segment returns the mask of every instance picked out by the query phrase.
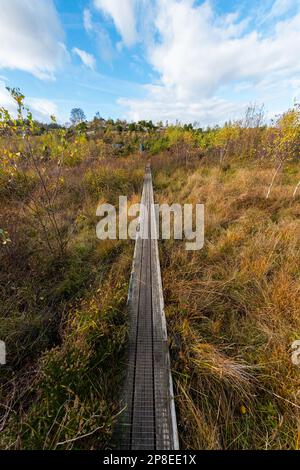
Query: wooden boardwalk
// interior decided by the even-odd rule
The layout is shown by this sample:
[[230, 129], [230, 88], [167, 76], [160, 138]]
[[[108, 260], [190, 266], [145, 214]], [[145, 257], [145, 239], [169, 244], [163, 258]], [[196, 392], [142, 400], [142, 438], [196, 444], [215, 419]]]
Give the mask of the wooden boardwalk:
[[178, 443], [177, 428], [167, 336], [166, 322], [165, 318], [159, 258], [156, 231], [156, 225], [151, 170], [147, 165], [145, 174], [142, 198], [142, 207], [140, 217], [140, 230], [136, 242], [128, 299], [130, 319], [128, 362], [124, 406], [125, 410], [121, 418], [121, 448], [136, 450], [175, 450], [179, 448]]

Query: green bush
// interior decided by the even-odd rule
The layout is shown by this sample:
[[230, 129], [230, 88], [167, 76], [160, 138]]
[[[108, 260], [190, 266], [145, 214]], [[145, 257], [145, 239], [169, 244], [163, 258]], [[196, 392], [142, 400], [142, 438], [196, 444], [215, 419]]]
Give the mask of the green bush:
[[159, 137], [161, 138], [151, 141], [147, 146], [147, 150], [153, 155], [155, 155], [168, 149], [169, 147], [169, 143], [168, 139], [164, 137]]

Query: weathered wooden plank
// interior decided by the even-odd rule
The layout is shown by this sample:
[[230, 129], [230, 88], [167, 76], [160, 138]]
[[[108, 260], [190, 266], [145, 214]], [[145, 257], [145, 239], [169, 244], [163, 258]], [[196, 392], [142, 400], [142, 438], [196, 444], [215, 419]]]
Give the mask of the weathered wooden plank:
[[[131, 445], [134, 450], [144, 449], [155, 449], [154, 398], [153, 373], [153, 339], [152, 322], [151, 293], [151, 246], [149, 238], [149, 230], [147, 220], [145, 230], [148, 238], [143, 241], [142, 265], [139, 306], [139, 312], [137, 332], [136, 366], [135, 387], [132, 427], [132, 440]], [[149, 180], [146, 180], [146, 199], [145, 203], [147, 208], [149, 207]], [[150, 214], [146, 212], [146, 216], [149, 222]]]
[[145, 174], [142, 198], [142, 203], [146, 209], [140, 213], [140, 235], [136, 241], [135, 252], [128, 299], [130, 316], [129, 347], [125, 400], [126, 409], [122, 417], [121, 423], [123, 434], [121, 447], [136, 450], [167, 450], [178, 449], [177, 428], [167, 338], [167, 332], [164, 311], [162, 288], [156, 232], [153, 192], [151, 170], [147, 166]]

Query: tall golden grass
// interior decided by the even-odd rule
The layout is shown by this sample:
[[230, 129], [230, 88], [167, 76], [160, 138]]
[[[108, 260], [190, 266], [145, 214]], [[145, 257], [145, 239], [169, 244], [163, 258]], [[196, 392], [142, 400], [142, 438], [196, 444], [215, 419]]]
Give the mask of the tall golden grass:
[[205, 203], [205, 247], [199, 252], [186, 252], [182, 241], [166, 241], [161, 243], [162, 272], [173, 369], [181, 446], [188, 449], [298, 449], [300, 425], [300, 368], [293, 364], [291, 358], [291, 344], [300, 337], [300, 196], [293, 197], [293, 192], [300, 175], [299, 162], [291, 162], [279, 176], [268, 200], [265, 193], [275, 168], [269, 163], [244, 163], [232, 162], [225, 168], [209, 163], [194, 165], [188, 168], [175, 165], [165, 156], [165, 171], [159, 158], [156, 166], [157, 195], [160, 201]]

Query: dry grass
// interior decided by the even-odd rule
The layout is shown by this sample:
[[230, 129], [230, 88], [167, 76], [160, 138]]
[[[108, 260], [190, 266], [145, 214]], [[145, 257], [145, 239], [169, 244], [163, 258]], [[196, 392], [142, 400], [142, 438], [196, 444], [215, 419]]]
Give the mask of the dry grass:
[[180, 168], [165, 157], [165, 170], [154, 161], [159, 201], [205, 203], [205, 246], [200, 252], [186, 252], [181, 241], [162, 242], [161, 249], [163, 280], [169, 329], [181, 444], [182, 448], [206, 449], [299, 449], [300, 409], [300, 381], [299, 368], [292, 364], [290, 347], [293, 341], [300, 338], [300, 264], [300, 228], [299, 224], [300, 198], [291, 197], [300, 175], [299, 163], [290, 163], [279, 177], [267, 201], [266, 192], [274, 170], [271, 165], [260, 165], [256, 162], [251, 165], [233, 163], [225, 169], [212, 165], [194, 165], [189, 168]]
[[[123, 194], [136, 199], [142, 187], [143, 163], [131, 158], [107, 159], [80, 162], [76, 166], [60, 168], [61, 183], [51, 206], [64, 244], [64, 256], [57, 249], [50, 250], [43, 228], [54, 249], [55, 245], [43, 198], [45, 193], [39, 184], [24, 187], [15, 175], [10, 180], [21, 189], [17, 194], [12, 189], [3, 193], [0, 224], [9, 234], [11, 243], [0, 247], [0, 283], [1, 287], [0, 324], [0, 338], [5, 339], [8, 353], [7, 366], [0, 369], [0, 448], [5, 449], [83, 449], [106, 448], [111, 438], [114, 420], [119, 411], [118, 391], [123, 371], [123, 349], [126, 336], [126, 302], [133, 247], [131, 242], [108, 241], [100, 242], [96, 236], [96, 208], [100, 201], [115, 202], [118, 195]], [[49, 192], [56, 182], [57, 164], [41, 162]], [[38, 215], [31, 210], [30, 201], [37, 201]], [[27, 177], [31, 170], [25, 167], [21, 170]]]
[[[183, 141], [174, 148], [165, 136], [147, 144], [150, 151], [171, 148], [153, 160], [155, 193], [161, 202], [204, 203], [206, 208], [205, 248], [198, 252], [186, 252], [183, 241], [165, 241], [160, 243], [164, 287], [181, 443], [182, 448], [207, 449], [298, 449], [300, 444], [299, 368], [292, 364], [290, 345], [300, 337], [299, 263], [300, 255], [299, 231], [300, 195], [294, 191], [300, 179], [299, 162], [286, 162], [276, 176], [268, 200], [266, 196], [274, 174], [275, 164], [253, 159], [247, 164], [238, 161], [237, 152], [248, 142], [238, 140], [234, 162], [226, 154], [226, 165], [219, 166], [220, 149], [212, 147], [205, 151], [197, 145], [199, 136], [195, 133], [195, 146], [189, 149]], [[45, 141], [50, 147], [50, 158], [39, 160], [49, 194], [56, 195], [48, 206], [41, 183], [34, 169], [20, 166], [10, 175], [10, 165], [0, 168], [1, 228], [8, 232], [11, 242], [0, 247], [0, 337], [7, 341], [9, 367], [1, 368], [0, 387], [0, 447], [22, 449], [89, 449], [109, 447], [114, 419], [119, 411], [118, 392], [123, 370], [123, 347], [126, 336], [125, 302], [132, 256], [132, 243], [110, 241], [99, 243], [95, 237], [96, 209], [99, 202], [116, 203], [119, 194], [127, 195], [134, 202], [139, 201], [144, 162], [136, 155], [126, 158], [114, 156], [108, 141], [80, 137], [66, 142], [67, 159], [64, 166], [57, 163], [60, 152], [57, 141], [47, 134], [40, 139], [33, 138], [33, 149], [39, 157]], [[2, 150], [18, 151], [22, 139], [1, 139]], [[136, 149], [139, 138], [128, 133], [126, 143]], [[53, 213], [58, 230], [56, 237], [51, 230]], [[261, 142], [258, 154], [264, 156]], [[109, 141], [117, 137], [109, 132]], [[60, 184], [56, 192], [58, 174]], [[32, 211], [31, 200], [37, 211]]]

